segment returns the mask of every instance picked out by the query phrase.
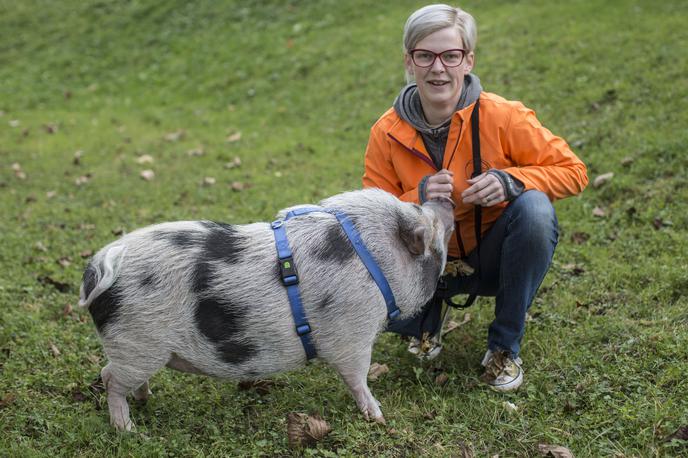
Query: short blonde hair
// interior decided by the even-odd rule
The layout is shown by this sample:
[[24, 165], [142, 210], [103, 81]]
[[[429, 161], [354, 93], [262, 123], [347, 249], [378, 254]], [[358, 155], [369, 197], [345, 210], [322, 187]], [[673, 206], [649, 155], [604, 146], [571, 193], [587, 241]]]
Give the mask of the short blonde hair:
[[474, 18], [468, 13], [458, 7], [454, 7], [444, 4], [432, 4], [421, 8], [414, 12], [408, 19], [405, 25], [403, 35], [403, 44], [405, 53], [415, 48], [418, 43], [430, 34], [449, 27], [455, 27], [458, 31], [463, 43], [464, 48], [468, 52], [473, 52], [477, 42], [477, 27]]

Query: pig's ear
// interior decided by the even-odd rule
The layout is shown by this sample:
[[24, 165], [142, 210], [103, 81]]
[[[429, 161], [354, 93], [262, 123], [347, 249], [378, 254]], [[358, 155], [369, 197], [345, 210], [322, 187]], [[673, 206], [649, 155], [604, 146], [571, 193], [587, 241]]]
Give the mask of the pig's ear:
[[419, 255], [425, 253], [425, 235], [426, 229], [424, 225], [420, 225], [415, 227], [403, 226], [400, 227], [400, 236], [402, 240], [411, 253], [415, 255]]

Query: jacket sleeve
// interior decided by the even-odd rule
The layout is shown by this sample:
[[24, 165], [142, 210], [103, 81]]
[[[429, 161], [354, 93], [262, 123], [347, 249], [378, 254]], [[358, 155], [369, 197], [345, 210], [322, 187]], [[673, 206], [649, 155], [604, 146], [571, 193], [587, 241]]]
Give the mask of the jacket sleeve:
[[573, 153], [566, 142], [561, 138], [554, 135], [537, 120], [535, 112], [518, 103], [511, 115], [510, 121], [503, 137], [504, 149], [516, 165], [503, 170], [519, 180], [525, 185], [525, 190], [535, 189], [546, 193], [551, 201], [578, 194], [587, 186], [588, 182], [586, 167], [582, 161]]
[[384, 190], [394, 195], [403, 201], [419, 203], [418, 189], [417, 186], [404, 192], [399, 178], [391, 158], [391, 145], [386, 136], [385, 132], [376, 124], [371, 128], [371, 132], [365, 154], [364, 167], [364, 174], [362, 178], [363, 187], [366, 188], [372, 187]]

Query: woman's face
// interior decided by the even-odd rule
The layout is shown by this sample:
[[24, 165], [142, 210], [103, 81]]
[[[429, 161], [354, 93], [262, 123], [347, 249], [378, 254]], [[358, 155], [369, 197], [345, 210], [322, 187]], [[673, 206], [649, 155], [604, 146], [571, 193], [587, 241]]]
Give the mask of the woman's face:
[[[438, 56], [430, 67], [420, 67], [415, 64], [409, 53], [405, 54], [405, 64], [408, 72], [413, 75], [417, 84], [422, 105], [425, 110], [448, 105], [454, 106], [458, 101], [462, 88], [464, 77], [473, 68], [474, 56], [472, 52], [465, 55], [460, 65], [455, 67], [446, 67]], [[437, 53], [441, 53], [447, 50], [464, 48], [459, 32], [455, 27], [449, 27], [433, 33], [416, 43], [415, 49], [423, 49]]]

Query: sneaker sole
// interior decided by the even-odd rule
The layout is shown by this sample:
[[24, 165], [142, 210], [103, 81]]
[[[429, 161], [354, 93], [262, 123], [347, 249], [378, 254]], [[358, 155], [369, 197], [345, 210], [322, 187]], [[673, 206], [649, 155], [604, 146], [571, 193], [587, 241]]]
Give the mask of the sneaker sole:
[[506, 392], [513, 391], [517, 389], [522, 385], [523, 379], [523, 371], [521, 370], [518, 376], [513, 380], [509, 382], [502, 384], [498, 385], [488, 384], [488, 385], [492, 390], [500, 392]]

